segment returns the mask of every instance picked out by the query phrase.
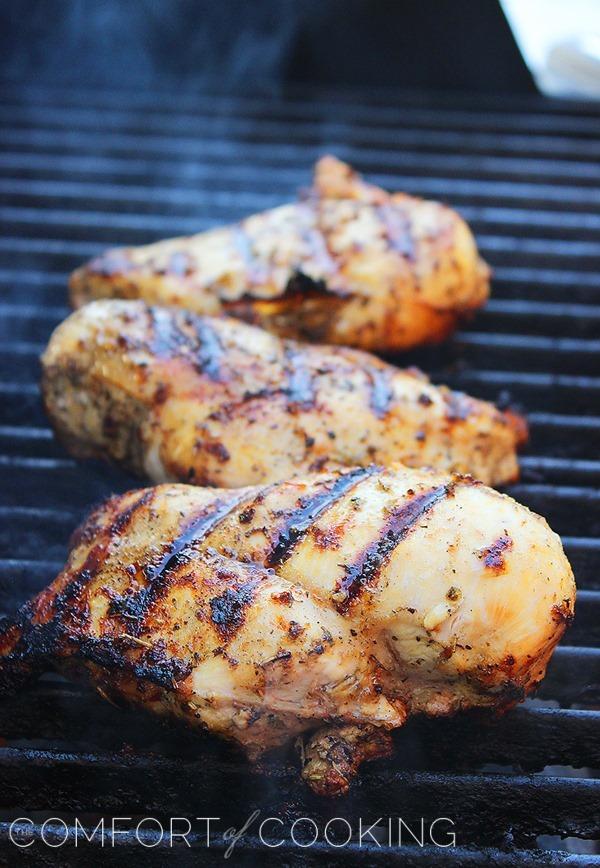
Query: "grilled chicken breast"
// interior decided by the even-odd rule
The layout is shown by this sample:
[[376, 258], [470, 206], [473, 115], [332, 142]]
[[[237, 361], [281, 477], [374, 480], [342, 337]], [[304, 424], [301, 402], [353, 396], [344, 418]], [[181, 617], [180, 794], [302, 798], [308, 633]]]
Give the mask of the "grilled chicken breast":
[[151, 308], [137, 301], [98, 301], [72, 314], [55, 332], [43, 357], [43, 390], [47, 412], [60, 437], [75, 454], [107, 456], [156, 481], [177, 480], [228, 487], [285, 479], [299, 472], [377, 462], [402, 461], [406, 464], [467, 472], [496, 485], [514, 479], [518, 472], [515, 450], [526, 434], [523, 421], [488, 404], [431, 384], [419, 372], [399, 370], [361, 351], [295, 343], [232, 319], [198, 317], [174, 308]]
[[464, 221], [448, 207], [400, 193], [390, 194], [361, 180], [347, 165], [329, 156], [318, 161], [312, 188], [300, 201], [249, 217], [240, 223], [186, 238], [178, 238], [136, 248], [110, 250], [73, 273], [70, 284], [74, 306], [102, 297], [142, 298], [150, 303], [179, 305], [201, 315], [227, 313], [263, 327], [281, 336], [379, 350], [397, 350], [443, 339], [465, 314], [483, 305], [488, 297], [489, 271], [478, 255], [473, 236]]
[[541, 681], [551, 654], [573, 613], [575, 588], [572, 573], [559, 541], [544, 520], [516, 502], [468, 478], [396, 467], [385, 470], [372, 466], [231, 491], [170, 484], [116, 496], [95, 511], [74, 536], [67, 564], [56, 580], [0, 628], [0, 683], [6, 690], [51, 664], [72, 675], [86, 675], [104, 696], [144, 707], [160, 715], [173, 715], [239, 743], [252, 758], [301, 734], [316, 731], [306, 749], [304, 776], [319, 793], [344, 792], [361, 759], [389, 751], [388, 731], [402, 725], [409, 714], [447, 715], [471, 707], [507, 709]]

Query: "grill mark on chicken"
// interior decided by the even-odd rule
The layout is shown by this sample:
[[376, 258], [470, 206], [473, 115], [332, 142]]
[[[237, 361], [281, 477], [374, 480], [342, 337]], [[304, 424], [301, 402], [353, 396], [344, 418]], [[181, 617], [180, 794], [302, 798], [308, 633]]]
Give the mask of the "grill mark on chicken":
[[266, 565], [275, 566], [284, 563], [291, 555], [298, 542], [305, 536], [317, 519], [332, 507], [347, 493], [355, 487], [363, 480], [381, 471], [380, 467], [373, 465], [367, 467], [354, 469], [337, 477], [333, 483], [328, 482], [323, 489], [306, 498], [299, 498], [297, 504], [299, 508], [287, 516], [285, 524], [279, 531], [270, 551], [266, 556]]
[[74, 614], [71, 608], [72, 602], [93, 579], [103, 567], [107, 554], [107, 549], [114, 538], [122, 536], [132, 522], [137, 513], [150, 503], [154, 496], [154, 491], [150, 489], [144, 492], [142, 496], [136, 499], [131, 505], [117, 513], [113, 520], [102, 533], [100, 539], [89, 552], [84, 563], [71, 582], [66, 585], [64, 589], [57, 594], [54, 601], [54, 617], [60, 616], [68, 619], [70, 615]]
[[162, 559], [157, 565], [148, 567], [146, 572], [148, 577], [151, 581], [159, 580], [163, 574], [173, 568], [177, 560], [185, 550], [191, 548], [201, 541], [221, 523], [246, 497], [246, 491], [241, 494], [236, 493], [234, 497], [223, 500], [217, 500], [211, 504], [198, 515], [192, 521], [171, 544]]
[[394, 396], [394, 394], [391, 384], [391, 377], [389, 371], [375, 367], [368, 368], [368, 374], [370, 382], [369, 397], [370, 408], [379, 419], [385, 417], [389, 410]]
[[208, 376], [211, 380], [219, 380], [221, 372], [221, 364], [224, 354], [224, 350], [219, 337], [216, 332], [212, 327], [209, 320], [202, 318], [192, 317], [191, 319], [194, 325], [194, 329], [199, 341], [199, 346], [195, 354], [195, 358], [200, 368], [201, 372]]
[[147, 313], [149, 324], [149, 332], [150, 336], [149, 345], [150, 351], [160, 358], [170, 358], [176, 355], [181, 355], [189, 343], [189, 337], [185, 335], [175, 317], [170, 316], [168, 310], [157, 307], [147, 307]]
[[345, 575], [336, 588], [333, 597], [337, 610], [342, 614], [346, 614], [354, 600], [359, 596], [365, 587], [374, 585], [383, 566], [393, 551], [415, 526], [417, 522], [439, 502], [449, 496], [452, 490], [450, 485], [441, 485], [417, 494], [410, 500], [393, 509], [385, 521], [378, 538], [367, 547], [356, 561], [344, 567]]
[[412, 236], [410, 220], [399, 209], [388, 204], [381, 204], [376, 209], [378, 217], [383, 225], [388, 242], [393, 249], [404, 257], [412, 261], [416, 260], [416, 253], [414, 240]]
[[314, 380], [314, 375], [305, 362], [305, 354], [296, 343], [285, 341], [284, 346], [285, 366], [287, 378], [286, 386], [284, 390], [288, 397], [288, 400], [294, 409], [307, 410], [313, 407], [315, 403]]
[[120, 535], [130, 526], [134, 517], [138, 511], [151, 502], [155, 493], [153, 489], [148, 489], [145, 493], [126, 509], [119, 512], [113, 521], [109, 526], [108, 531], [108, 536]]
[[73, 580], [65, 586], [65, 588], [56, 595], [54, 603], [54, 616], [68, 617], [69, 613], [68, 605], [98, 573], [104, 565], [107, 554], [107, 548], [115, 537], [121, 537], [131, 524], [135, 516], [154, 499], [154, 489], [148, 489], [130, 505], [118, 513], [110, 524], [101, 532], [100, 539], [90, 550], [82, 566], [77, 572]]
[[323, 230], [320, 226], [316, 225], [315, 227], [308, 230], [304, 233], [304, 237], [310, 247], [312, 257], [321, 270], [326, 274], [331, 275], [335, 273], [338, 269], [335, 261], [329, 250], [327, 237]]
[[235, 248], [241, 256], [246, 272], [246, 281], [249, 285], [258, 286], [267, 282], [268, 278], [264, 264], [260, 263], [255, 257], [252, 248], [252, 242], [242, 223], [238, 223], [231, 226], [232, 240]]
[[113, 598], [109, 608], [109, 614], [118, 614], [127, 619], [132, 635], [138, 635], [143, 629], [145, 620], [152, 606], [168, 586], [170, 573], [186, 560], [186, 552], [193, 548], [230, 515], [235, 508], [248, 497], [246, 492], [238, 493], [234, 497], [224, 500], [217, 500], [201, 511], [181, 532], [172, 542], [158, 564], [149, 564], [144, 567], [144, 574], [148, 582], [146, 586], [132, 594]]
[[224, 350], [219, 337], [208, 319], [187, 314], [182, 319], [183, 323], [192, 329], [197, 342], [181, 328], [178, 318], [170, 315], [168, 310], [150, 306], [148, 313], [152, 338], [150, 342], [150, 350], [160, 358], [171, 358], [179, 356], [190, 360], [199, 372], [216, 382], [220, 377]]
[[504, 552], [513, 548], [513, 539], [505, 533], [489, 546], [483, 549], [478, 552], [478, 557], [483, 560], [484, 566], [486, 570], [494, 575], [500, 575], [505, 571], [506, 563]]

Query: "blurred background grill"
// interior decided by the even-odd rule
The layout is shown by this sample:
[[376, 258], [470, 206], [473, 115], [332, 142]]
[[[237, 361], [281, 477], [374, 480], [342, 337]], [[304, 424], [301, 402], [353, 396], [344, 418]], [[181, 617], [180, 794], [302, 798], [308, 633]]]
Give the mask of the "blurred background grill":
[[[493, 296], [486, 308], [447, 345], [393, 359], [399, 364], [418, 363], [436, 380], [503, 403], [522, 404], [531, 423], [531, 442], [522, 459], [522, 481], [509, 492], [545, 517], [563, 537], [579, 586], [576, 621], [555, 656], [537, 699], [496, 722], [465, 716], [449, 721], [414, 721], [397, 734], [398, 753], [392, 762], [371, 764], [350, 797], [334, 805], [312, 800], [299, 785], [292, 758], [274, 766], [269, 775], [252, 773], [226, 746], [178, 733], [175, 737], [133, 714], [120, 712], [55, 677], [0, 707], [0, 817], [79, 814], [88, 812], [92, 828], [101, 814], [188, 816], [215, 815], [238, 824], [257, 806], [268, 816], [353, 817], [452, 817], [460, 849], [381, 848], [264, 848], [251, 832], [236, 848], [237, 863], [305, 864], [319, 854], [330, 864], [388, 864], [391, 858], [415, 865], [600, 864], [591, 841], [600, 838], [600, 636], [600, 113], [590, 105], [542, 100], [406, 94], [402, 97], [295, 87], [285, 97], [176, 95], [170, 92], [85, 89], [5, 84], [0, 103], [0, 215], [6, 228], [0, 244], [0, 613], [7, 611], [50, 581], [62, 565], [69, 533], [93, 502], [140, 482], [99, 464], [73, 462], [53, 440], [38, 397], [39, 355], [55, 325], [67, 314], [66, 282], [69, 271], [107, 245], [144, 243], [170, 235], [190, 233], [283, 203], [310, 182], [310, 165], [322, 152], [333, 152], [385, 187], [441, 199], [457, 207], [474, 228], [482, 254], [494, 267]], [[102, 857], [161, 862], [160, 850], [143, 850], [124, 835], [118, 848]], [[21, 853], [26, 859], [51, 859], [53, 852], [39, 845]], [[1, 823], [0, 858], [15, 855]]]

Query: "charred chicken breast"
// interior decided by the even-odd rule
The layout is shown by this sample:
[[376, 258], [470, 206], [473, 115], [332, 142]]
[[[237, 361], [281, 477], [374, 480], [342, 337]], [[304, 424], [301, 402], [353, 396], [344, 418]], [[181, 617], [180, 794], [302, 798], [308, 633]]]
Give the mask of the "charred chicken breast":
[[389, 732], [417, 712], [439, 717], [472, 707], [506, 709], [528, 693], [544, 676], [546, 665], [573, 612], [575, 587], [560, 541], [543, 519], [507, 497], [467, 478], [397, 467], [385, 470], [372, 466], [232, 491], [168, 484], [115, 497], [96, 510], [74, 536], [67, 565], [54, 582], [0, 627], [0, 685], [7, 689], [51, 665], [73, 676], [86, 675], [104, 697], [127, 701], [161, 715], [176, 716], [236, 742], [253, 757], [302, 733], [312, 734], [304, 752], [304, 777], [319, 794], [343, 793], [361, 760], [390, 750]]
[[248, 218], [235, 225], [219, 228], [191, 237], [173, 239], [136, 248], [111, 250], [76, 271], [71, 277], [71, 299], [75, 306], [103, 297], [141, 298], [150, 303], [179, 305], [199, 314], [227, 313], [263, 327], [281, 336], [380, 350], [397, 350], [444, 339], [464, 314], [483, 305], [488, 297], [489, 270], [480, 258], [471, 232], [459, 215], [446, 206], [400, 193], [390, 194], [361, 180], [347, 165], [330, 156], [317, 162], [313, 186], [301, 200]]
[[301, 472], [376, 462], [385, 464], [399, 460], [411, 466], [429, 466], [470, 473], [488, 483], [499, 484], [515, 479], [518, 471], [515, 449], [525, 434], [523, 421], [491, 405], [433, 385], [417, 372], [399, 370], [363, 352], [346, 348], [299, 344], [229, 318], [199, 317], [175, 308], [148, 307], [140, 301], [98, 301], [78, 310], [57, 328], [43, 357], [43, 390], [47, 411], [60, 437], [75, 454], [107, 456], [156, 481], [176, 480], [230, 487], [284, 479]]

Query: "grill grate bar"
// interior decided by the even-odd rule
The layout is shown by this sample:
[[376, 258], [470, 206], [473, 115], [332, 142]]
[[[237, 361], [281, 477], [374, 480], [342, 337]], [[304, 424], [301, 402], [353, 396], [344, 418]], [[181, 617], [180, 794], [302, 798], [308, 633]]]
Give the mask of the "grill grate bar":
[[476, 371], [465, 370], [460, 372], [459, 376], [472, 382], [478, 382], [503, 387], [507, 385], [517, 386], [524, 385], [531, 386], [540, 389], [562, 387], [566, 389], [580, 389], [594, 393], [599, 386], [600, 379], [596, 377], [591, 377], [553, 373], [514, 371], [505, 371], [483, 370]]
[[0, 503], [0, 518], [33, 518], [37, 520], [58, 520], [72, 522], [76, 520], [76, 514], [71, 511], [52, 508], [48, 508], [21, 506], [8, 506]]
[[51, 458], [11, 455], [0, 455], [0, 467], [10, 467], [20, 469], [39, 470], [43, 471], [50, 470], [77, 469], [78, 465], [74, 459], [60, 458]]
[[550, 413], [537, 412], [528, 414], [528, 419], [531, 424], [542, 425], [564, 428], [578, 427], [590, 430], [600, 430], [600, 416], [580, 416], [555, 413]]
[[543, 699], [553, 699], [565, 705], [577, 703], [589, 704], [597, 706], [600, 702], [600, 647], [589, 647], [571, 646], [562, 644], [557, 647], [550, 663], [547, 676], [540, 686], [537, 695]]
[[46, 570], [49, 574], [58, 572], [64, 567], [64, 562], [56, 560], [42, 560], [17, 558], [13, 559], [9, 558], [0, 558], [0, 573], [8, 574], [13, 570], [30, 568], [38, 570]]
[[[384, 186], [438, 197], [446, 200], [451, 196], [455, 205], [462, 204], [456, 197], [465, 197], [470, 201], [487, 198], [491, 206], [500, 206], [504, 201], [526, 201], [528, 209], [532, 210], [545, 201], [555, 208], [563, 207], [571, 213], [587, 201], [592, 209], [599, 203], [600, 193], [594, 188], [548, 184], [528, 180], [528, 182], [508, 181], [480, 178], [467, 179], [462, 172], [459, 178], [432, 176], [430, 172], [425, 176], [395, 173], [384, 175], [369, 172], [371, 180]], [[132, 200], [136, 195], [145, 199], [152, 196], [189, 201], [193, 191], [180, 187], [160, 187], [155, 184], [152, 191], [130, 184]], [[279, 196], [260, 194], [254, 185], [252, 194], [246, 194], [250, 208], [268, 207], [268, 203], [283, 201], [296, 191], [297, 182], [288, 186], [287, 197], [279, 184]], [[48, 195], [56, 195], [49, 192], [51, 181], [21, 179], [24, 184], [22, 192], [46, 189]], [[215, 164], [212, 168], [213, 180], [216, 166], [220, 174], [228, 167], [227, 154], [215, 149]], [[259, 177], [262, 171], [271, 184], [278, 167], [266, 162], [254, 170]], [[368, 167], [360, 156], [344, 154], [339, 145], [330, 144], [340, 157], [345, 157], [368, 171]], [[129, 149], [133, 159], [139, 151], [143, 153], [150, 151], [150, 142], [145, 139], [139, 143], [131, 143]], [[81, 148], [86, 152], [94, 148], [109, 148], [111, 143], [100, 141], [82, 143]], [[295, 161], [299, 164], [316, 159], [323, 151], [324, 144], [310, 155], [304, 154]], [[53, 145], [60, 153], [75, 147], [75, 143], [70, 140]], [[19, 191], [19, 184], [5, 178], [3, 192]], [[198, 159], [197, 143], [195, 148], [189, 147], [189, 158]], [[14, 141], [20, 147], [28, 147], [33, 143], [26, 141]], [[115, 196], [123, 197], [122, 189], [115, 186]], [[302, 176], [304, 184], [309, 183], [306, 168]], [[221, 197], [228, 196], [227, 190], [218, 187]], [[4, 143], [19, 137], [5, 135]], [[64, 196], [73, 188], [66, 182]], [[190, 181], [195, 179], [184, 173], [184, 179]], [[52, 161], [53, 153], [48, 153], [45, 158]], [[240, 154], [235, 152], [235, 161], [240, 160]], [[247, 155], [248, 162], [253, 159], [253, 155]], [[102, 184], [89, 185], [102, 188]]]
[[[70, 311], [66, 305], [62, 306], [53, 306], [47, 305], [42, 308], [37, 305], [25, 303], [0, 303], [0, 317], [10, 318], [13, 322], [21, 319], [25, 319], [30, 321], [41, 320], [45, 322], [48, 320], [57, 322], [68, 315]], [[4, 322], [0, 320], [0, 328]]]
[[39, 397], [39, 387], [37, 383], [5, 382], [0, 382], [0, 395], [25, 395]]
[[43, 428], [31, 426], [20, 426], [0, 425], [0, 437], [11, 438], [28, 438], [36, 440], [52, 441], [53, 437], [53, 431], [49, 428]]
[[545, 337], [533, 335], [487, 333], [480, 333], [473, 331], [458, 333], [456, 339], [464, 345], [479, 346], [498, 346], [522, 349], [527, 348], [531, 351], [543, 351], [575, 353], [597, 353], [600, 349], [600, 339], [588, 340], [584, 339]]
[[[391, 124], [395, 129], [404, 126], [411, 118], [434, 128], [451, 129], [455, 126], [462, 130], [472, 127], [479, 131], [488, 129], [495, 132], [511, 126], [528, 136], [551, 129], [551, 135], [563, 130], [569, 138], [579, 134], [597, 138], [596, 115], [589, 103], [572, 104], [572, 111], [567, 111], [564, 103], [558, 99], [554, 104], [546, 101], [527, 100], [520, 111], [503, 111], [501, 98], [495, 96], [493, 104], [489, 99], [480, 98], [481, 110], [471, 110], [478, 96], [469, 97], [469, 110], [461, 111], [456, 98], [444, 93], [433, 98], [430, 105], [423, 105], [424, 97], [387, 91], [382, 104], [370, 93], [362, 99], [353, 93], [346, 101], [343, 92], [337, 90], [332, 94], [324, 90], [314, 89], [309, 98], [294, 96], [289, 90], [281, 101], [271, 94], [263, 96], [179, 94], [174, 108], [173, 95], [152, 89], [152, 94], [143, 94], [132, 89], [100, 92], [96, 89], [58, 88], [53, 95], [49, 89], [14, 88], [8, 82], [2, 87], [6, 97], [12, 92], [17, 103], [22, 105], [28, 92], [32, 98], [31, 110], [36, 111], [35, 100], [43, 105], [50, 100], [58, 110], [77, 101], [85, 108], [124, 105], [130, 110], [135, 107], [168, 113], [170, 125], [174, 115], [181, 118], [188, 108], [194, 117], [205, 108], [213, 115], [222, 112], [228, 117], [246, 114], [257, 120], [274, 113], [287, 120], [298, 120], [304, 117], [332, 118], [338, 114], [347, 118], [352, 127], [362, 123], [372, 126], [378, 121]], [[400, 101], [398, 105], [390, 106], [391, 96]]]
[[[550, 184], [509, 182], [498, 180], [453, 178], [428, 176], [420, 177], [396, 174], [385, 176], [375, 176], [371, 175], [371, 179], [375, 182], [391, 188], [402, 189], [413, 194], [438, 198], [446, 201], [450, 198], [456, 207], [460, 207], [463, 201], [488, 203], [493, 206], [507, 205], [526, 201], [528, 208], [559, 208], [568, 201], [568, 211], [573, 212], [579, 209], [593, 209], [597, 207], [600, 197], [594, 189], [588, 189], [576, 186], [559, 186]], [[319, 156], [323, 149], [321, 148], [313, 154], [304, 156], [309, 162]], [[68, 148], [66, 143], [57, 146], [59, 153]], [[341, 153], [338, 146], [331, 144], [340, 156], [348, 156]], [[222, 171], [222, 165], [219, 161], [214, 170], [218, 167], [218, 172]], [[28, 146], [28, 142], [17, 142], [16, 144]], [[48, 153], [48, 160], [54, 159], [52, 153]], [[291, 190], [285, 198], [290, 198], [290, 194], [296, 190]], [[102, 143], [97, 142], [96, 146], [101, 147]], [[134, 154], [136, 149], [132, 146], [131, 150]], [[271, 174], [271, 166], [266, 169]], [[83, 149], [88, 150], [91, 144]]]
[[[518, 157], [489, 156], [481, 153], [474, 142], [470, 149], [468, 136], [457, 134], [454, 147], [463, 149], [460, 154], [436, 153], [436, 137], [417, 129], [411, 135], [394, 133], [386, 145], [385, 136], [377, 136], [378, 148], [369, 147], [370, 134], [362, 141], [345, 129], [322, 123], [315, 132], [306, 132], [297, 126], [294, 137], [302, 144], [281, 144], [289, 141], [289, 132], [269, 137], [279, 139], [276, 155], [267, 151], [275, 143], [240, 134], [235, 145], [248, 152], [248, 157], [296, 160], [317, 155], [327, 142], [343, 157], [356, 162], [376, 164], [397, 170], [411, 169], [421, 174], [442, 172], [466, 178], [483, 175], [538, 178], [574, 179], [585, 186], [593, 186], [600, 176], [597, 161], [558, 159], [554, 156]], [[78, 142], [86, 136], [118, 137], [120, 143], [125, 141], [132, 148], [138, 139], [144, 142], [144, 147], [157, 143], [161, 150], [166, 146], [175, 150], [189, 147], [195, 125], [190, 125], [182, 133], [167, 138], [159, 132], [146, 132], [142, 134], [118, 127], [118, 132], [111, 131], [109, 119], [103, 114], [103, 126], [96, 129], [71, 128], [68, 123], [49, 124], [47, 128], [14, 124], [5, 133], [7, 142], [15, 144], [35, 144], [40, 147], [53, 144], [54, 134], [67, 134], [71, 143]], [[232, 152], [231, 138], [222, 138], [222, 124], [213, 132], [209, 123], [202, 127], [203, 138], [198, 145], [198, 153], [215, 158], [217, 150]], [[227, 120], [229, 135], [238, 136], [235, 122]], [[600, 149], [595, 148], [594, 158], [600, 155]], [[163, 130], [160, 121], [154, 129]], [[419, 148], [413, 152], [406, 146]], [[401, 151], [397, 150], [402, 144], [406, 148]]]
[[[85, 199], [94, 202], [107, 202], [111, 205], [118, 199], [124, 206], [118, 211], [73, 209], [67, 201], [64, 208], [43, 207], [43, 216], [47, 227], [68, 227], [70, 232], [91, 227], [106, 231], [117, 228], [131, 232], [159, 232], [163, 234], [194, 234], [213, 225], [215, 218], [205, 220], [198, 216], [196, 209], [205, 208], [213, 216], [222, 207], [229, 209], [244, 201], [248, 195], [241, 190], [238, 197], [232, 190], [230, 202], [223, 205], [212, 193], [198, 189], [164, 198], [171, 204], [181, 204], [187, 200], [195, 212], [193, 216], [140, 214], [130, 211], [131, 197], [124, 195], [127, 187], [119, 187], [120, 195], [114, 196], [109, 188]], [[458, 208], [477, 233], [492, 226], [499, 234], [518, 229], [522, 232], [544, 234], [550, 239], [559, 233], [563, 239], [570, 234], [574, 238], [588, 237], [596, 239], [600, 236], [600, 218], [586, 213], [532, 212], [488, 206], [484, 208]], [[18, 225], [22, 234], [39, 226], [41, 203], [37, 202], [35, 206], [9, 205], [0, 208], [0, 219]], [[249, 206], [247, 211], [279, 206], [285, 199], [270, 197], [271, 201]], [[65, 198], [65, 190], [60, 181], [51, 181], [62, 189], [58, 195]], [[233, 219], [229, 214], [223, 218], [223, 223]], [[72, 196], [80, 206], [79, 196]]]
[[566, 269], [533, 269], [529, 268], [500, 266], [494, 268], [494, 278], [500, 285], [511, 283], [522, 285], [531, 283], [544, 287], [544, 291], [548, 291], [556, 284], [569, 289], [575, 288], [578, 281], [583, 282], [587, 288], [600, 289], [600, 278], [598, 274], [584, 274]]
[[21, 283], [32, 284], [33, 286], [56, 287], [60, 287], [64, 292], [70, 273], [69, 271], [59, 272], [54, 272], [45, 269], [35, 270], [0, 268], [0, 282], [8, 286], [14, 283]]
[[[181, 179], [182, 168], [148, 151], [144, 159], [138, 159], [126, 153], [116, 156], [105, 153], [92, 156], [87, 153], [59, 153], [49, 165], [47, 154], [25, 149], [11, 150], [6, 147], [0, 153], [0, 167], [13, 171], [47, 174], [61, 173], [69, 176], [79, 172], [85, 177], [92, 175], [115, 177], [151, 177], [154, 184], [159, 177]], [[270, 166], [268, 174], [263, 166], [259, 166], [256, 171], [247, 166], [233, 162], [224, 162], [221, 183], [245, 183], [249, 191], [264, 188], [281, 193], [282, 186], [292, 188], [306, 183], [307, 176], [306, 168], [276, 164]], [[185, 175], [216, 184], [214, 173], [209, 164], [198, 161], [197, 155], [190, 154], [190, 161], [186, 164]], [[413, 153], [405, 152], [418, 168], [425, 164], [416, 161], [429, 141], [420, 136], [420, 150]], [[381, 173], [380, 167], [377, 171], [377, 177], [390, 179], [394, 177]], [[472, 139], [463, 140], [467, 150]], [[74, 141], [70, 139], [69, 149], [74, 148]], [[324, 139], [317, 147], [323, 148], [326, 143]], [[18, 139], [25, 138], [22, 133]], [[38, 146], [43, 149], [43, 142]], [[53, 143], [47, 146], [53, 148]]]
[[[262, 134], [270, 139], [289, 131], [290, 109], [296, 128], [319, 132], [323, 125], [382, 141], [397, 135], [403, 143], [402, 135], [414, 128], [421, 132], [439, 132], [446, 148], [452, 143], [460, 144], [454, 129], [464, 135], [475, 118], [473, 113], [466, 114], [448, 113], [441, 121], [439, 113], [403, 105], [400, 116], [396, 113], [391, 126], [382, 119], [378, 122], [371, 115], [365, 118], [365, 106], [356, 105], [350, 123], [335, 116], [343, 106], [310, 102], [310, 115], [298, 110], [297, 103], [271, 101], [259, 110], [245, 108], [243, 100], [235, 99], [235, 112], [225, 111], [210, 101], [205, 112], [201, 96], [192, 113], [178, 108], [176, 115], [153, 99], [150, 112], [129, 102], [125, 108], [104, 104], [103, 120], [121, 127], [134, 126], [164, 130], [166, 121], [173, 130], [178, 126], [192, 127], [201, 132], [207, 126], [224, 122], [235, 124], [234, 129], [248, 132], [254, 135]], [[93, 126], [98, 124], [99, 113], [88, 104], [76, 107], [66, 94], [67, 100], [58, 105], [16, 103], [5, 97], [1, 97], [0, 110], [6, 122]], [[571, 142], [582, 147], [595, 145], [595, 137], [579, 141], [574, 139], [572, 126], [567, 136], [545, 134], [541, 136], [505, 133], [500, 136], [481, 131], [486, 127], [479, 116], [470, 132], [493, 147], [506, 139], [512, 153], [520, 147], [539, 147], [552, 153], [561, 142], [565, 145]], [[570, 115], [568, 123], [578, 123]], [[404, 121], [403, 127], [398, 126], [399, 119]], [[583, 121], [587, 131], [588, 123]]]
[[600, 321], [600, 305], [594, 306], [569, 303], [559, 303], [536, 300], [511, 300], [491, 298], [479, 315], [493, 314], [496, 318], [498, 314], [513, 314], [517, 316], [528, 318], [534, 316], [540, 316], [564, 319], [565, 318], [589, 318]]
[[568, 635], [569, 641], [573, 646], [586, 645], [600, 645], [600, 590], [587, 590], [582, 584], [578, 589], [577, 596], [577, 616]]
[[[242, 771], [239, 764], [206, 763], [203, 759], [184, 762], [155, 757], [10, 748], [0, 748], [0, 763], [5, 787], [0, 795], [0, 806], [26, 804], [30, 810], [42, 810], [50, 803], [55, 811], [74, 810], [102, 810], [106, 792], [119, 792], [126, 801], [133, 796], [136, 804], [143, 802], [145, 810], [167, 813], [189, 810], [199, 804], [210, 804], [215, 813], [239, 821], [247, 817], [248, 803], [269, 812], [287, 801], [295, 805], [297, 797], [297, 774], [294, 768], [282, 768], [269, 779]], [[371, 767], [363, 774], [363, 785], [345, 805], [346, 819], [355, 821], [366, 812], [390, 816], [390, 791], [403, 795], [391, 810], [391, 816], [404, 815], [403, 807], [413, 816], [427, 816], [434, 803], [437, 816], [451, 816], [468, 840], [489, 842], [498, 836], [498, 828], [510, 823], [517, 835], [559, 834], [593, 838], [600, 835], [600, 819], [589, 809], [600, 781], [593, 780], [478, 773], [462, 775], [413, 771], [397, 772], [378, 764], [378, 768]], [[477, 799], [478, 811], [472, 811], [473, 799]]]

